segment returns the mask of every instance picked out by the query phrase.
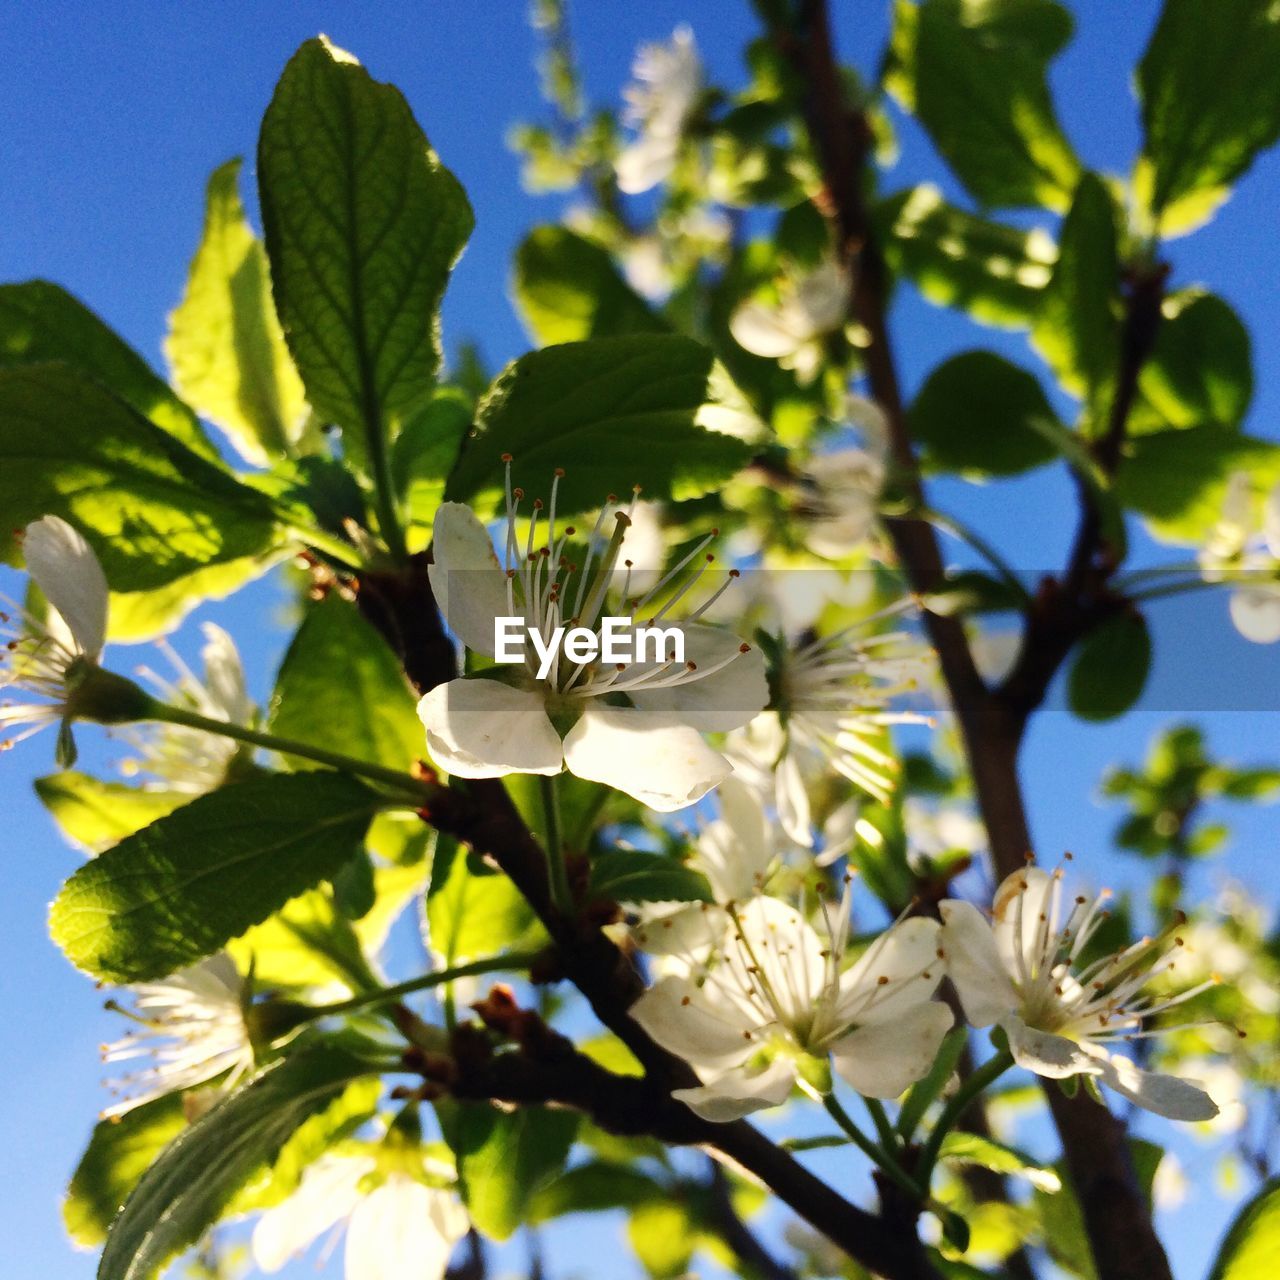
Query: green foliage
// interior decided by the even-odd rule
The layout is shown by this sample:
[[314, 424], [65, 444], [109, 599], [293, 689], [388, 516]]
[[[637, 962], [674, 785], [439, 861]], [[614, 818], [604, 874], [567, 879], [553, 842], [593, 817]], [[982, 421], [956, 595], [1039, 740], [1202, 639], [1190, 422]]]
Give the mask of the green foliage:
[[260, 466], [289, 453], [301, 428], [305, 405], [302, 385], [290, 359], [271, 299], [268, 263], [262, 245], [248, 224], [238, 189], [241, 161], [237, 157], [215, 170], [209, 181], [202, 241], [193, 260], [182, 302], [170, 315], [165, 350], [177, 389], [203, 416], [220, 426], [247, 460]]
[[142, 358], [89, 309], [60, 286], [42, 281], [0, 286], [0, 366], [63, 362], [91, 377], [125, 403], [202, 456], [216, 459], [216, 453], [192, 412]]
[[50, 911], [50, 934], [72, 962], [95, 976], [123, 983], [162, 977], [211, 954], [294, 897], [335, 874], [359, 846], [379, 801], [366, 787], [338, 773], [318, 772], [299, 775], [265, 775], [212, 792], [130, 836], [76, 872], [61, 890]]
[[1241, 1210], [1232, 1223], [1214, 1261], [1207, 1280], [1269, 1280], [1280, 1268], [1280, 1179], [1269, 1180]]
[[958, 1129], [949, 1132], [943, 1140], [940, 1152], [940, 1159], [959, 1165], [975, 1165], [999, 1174], [1023, 1178], [1037, 1188], [1050, 1194], [1061, 1188], [1061, 1180], [1055, 1171], [1014, 1148], [999, 1142]]
[[476, 413], [476, 435], [468, 440], [445, 490], [450, 499], [492, 501], [502, 492], [504, 452], [513, 454], [515, 478], [534, 496], [547, 494], [556, 467], [567, 470], [559, 490], [559, 509], [567, 515], [599, 507], [609, 492], [625, 495], [640, 484], [647, 499], [690, 498], [709, 492], [740, 469], [751, 455], [743, 441], [711, 428], [738, 411], [724, 402], [711, 352], [701, 344], [677, 335], [605, 338], [545, 348], [514, 361], [501, 373]]
[[484, 1104], [464, 1103], [451, 1110], [444, 1130], [457, 1158], [458, 1174], [468, 1212], [476, 1229], [494, 1240], [507, 1240], [524, 1220], [530, 1203], [543, 1187], [562, 1170], [577, 1129], [578, 1117], [572, 1112], [542, 1107], [523, 1107], [512, 1113]]
[[930, 302], [963, 310], [980, 323], [1006, 328], [1027, 328], [1040, 307], [1043, 291], [1051, 276], [1056, 255], [1052, 240], [1044, 233], [1023, 231], [967, 212], [947, 203], [935, 185], [924, 184], [886, 200], [877, 213], [884, 231], [886, 255], [893, 269], [913, 282]]
[[63, 771], [35, 780], [35, 789], [40, 799], [68, 838], [91, 852], [101, 852], [190, 801], [192, 795], [183, 792], [146, 789], [117, 782], [109, 782], [77, 771]]
[[1094, 721], [1108, 720], [1120, 716], [1137, 702], [1145, 686], [1151, 663], [1152, 647], [1148, 626], [1141, 615], [1126, 611], [1113, 616], [1099, 625], [1086, 636], [1077, 649], [1068, 677], [1068, 701], [1072, 710], [1083, 719]]
[[908, 410], [912, 435], [926, 446], [928, 463], [934, 468], [997, 475], [1017, 474], [1053, 460], [1057, 451], [1033, 421], [1058, 422], [1038, 381], [1031, 373], [990, 352], [974, 350], [951, 358], [931, 373]]
[[170, 1144], [141, 1178], [112, 1227], [98, 1269], [99, 1280], [151, 1280], [157, 1270], [184, 1249], [197, 1242], [218, 1219], [240, 1189], [277, 1155], [298, 1128], [337, 1099], [352, 1080], [369, 1072], [366, 1064], [344, 1051], [319, 1045], [271, 1065], [195, 1122]]
[[602, 246], [558, 225], [535, 228], [519, 247], [515, 258], [515, 298], [528, 331], [542, 346], [599, 337], [668, 331], [668, 326], [654, 314], [647, 303], [631, 288], [614, 265], [609, 253]]
[[[416, 701], [397, 659], [381, 635], [361, 615], [355, 606], [333, 591], [320, 603], [310, 606], [281, 664], [271, 705], [270, 726], [272, 733], [298, 742], [338, 752], [356, 759], [405, 771], [425, 751], [422, 727], [416, 713]], [[314, 768], [309, 762], [295, 758], [290, 761], [294, 768]], [[333, 696], [333, 689], [341, 689], [341, 696]]]
[[393, 445], [390, 462], [393, 483], [411, 521], [428, 527], [443, 495], [446, 479], [456, 459], [464, 437], [471, 424], [472, 406], [465, 394], [454, 388], [441, 388], [405, 425]]
[[667, 1190], [650, 1176], [630, 1165], [603, 1160], [591, 1160], [567, 1170], [548, 1184], [541, 1187], [530, 1199], [527, 1213], [528, 1221], [535, 1224], [575, 1213], [625, 1209], [631, 1211], [643, 1205], [662, 1201], [668, 1194]]
[[626, 903], [676, 901], [695, 902], [713, 902], [714, 898], [709, 884], [702, 874], [670, 858], [659, 855], [625, 850], [604, 853], [594, 860], [591, 868], [590, 891], [593, 896]]
[[14, 530], [46, 514], [58, 514], [76, 526], [95, 547], [111, 586], [118, 591], [142, 591], [166, 585], [181, 576], [263, 551], [273, 536], [273, 517], [267, 498], [237, 481], [222, 467], [195, 454], [173, 436], [68, 365], [46, 364], [0, 368], [0, 506], [6, 514], [0, 533], [0, 557], [12, 562], [15, 552]]
[[173, 1092], [115, 1117], [98, 1122], [71, 1180], [63, 1206], [63, 1219], [69, 1235], [76, 1244], [86, 1247], [96, 1247], [106, 1240], [112, 1221], [143, 1174], [165, 1147], [187, 1127], [181, 1094]]
[[1067, 206], [1079, 174], [1079, 164], [1056, 119], [1047, 84], [1047, 65], [1069, 39], [1072, 25], [1068, 11], [1054, 0], [1005, 0], [997, 5], [979, 0], [897, 0], [888, 85], [905, 108], [915, 114], [958, 177], [981, 204], [993, 206], [1043, 206], [1060, 211]]
[[258, 154], [260, 196], [275, 302], [288, 342], [315, 413], [343, 428], [344, 457], [357, 465], [381, 458], [389, 441], [431, 395], [440, 358], [438, 307], [450, 272], [472, 229], [473, 217], [463, 189], [434, 154], [398, 89], [374, 81], [351, 56], [318, 38], [302, 45], [285, 69], [262, 123]]
[[1165, 0], [1162, 15], [1138, 69], [1137, 82], [1145, 134], [1144, 152], [1135, 175], [1135, 187], [1158, 234], [1175, 235], [1200, 226], [1229, 195], [1231, 185], [1247, 170], [1258, 151], [1273, 144], [1280, 135], [1280, 80], [1274, 72], [1280, 60], [1280, 14], [1271, 0], [1216, 0], [1209, 6], [1198, 0]]

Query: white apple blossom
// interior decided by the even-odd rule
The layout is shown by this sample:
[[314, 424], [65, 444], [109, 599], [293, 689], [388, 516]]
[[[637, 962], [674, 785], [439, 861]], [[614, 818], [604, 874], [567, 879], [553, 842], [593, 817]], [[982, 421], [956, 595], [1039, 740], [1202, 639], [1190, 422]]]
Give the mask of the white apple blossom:
[[852, 282], [848, 271], [831, 255], [810, 270], [785, 269], [777, 285], [777, 302], [751, 298], [736, 309], [730, 319], [730, 330], [735, 340], [743, 349], [763, 357], [777, 359], [784, 367], [794, 370], [800, 382], [810, 382], [817, 374], [823, 361], [822, 338], [845, 327]]
[[1092, 900], [1078, 895], [1064, 911], [1063, 872], [1030, 867], [1007, 876], [995, 893], [992, 923], [973, 905], [956, 899], [941, 902], [942, 942], [948, 969], [968, 1021], [978, 1028], [998, 1024], [1006, 1034], [1014, 1060], [1025, 1069], [1049, 1078], [1091, 1077], [1151, 1112], [1177, 1120], [1208, 1120], [1218, 1111], [1206, 1092], [1179, 1077], [1141, 1070], [1130, 1058], [1111, 1049], [1113, 1044], [1160, 1033], [1143, 1029], [1146, 1021], [1213, 985], [1212, 978], [1172, 998], [1146, 998], [1141, 994], [1150, 979], [1173, 970], [1185, 941], [1175, 932], [1144, 939], [1116, 953], [1083, 965], [1080, 957], [1106, 915], [1107, 892]]
[[1260, 526], [1254, 520], [1253, 480], [1247, 472], [1236, 472], [1229, 477], [1220, 518], [1199, 555], [1202, 573], [1208, 581], [1221, 581], [1229, 576], [1236, 583], [1228, 601], [1232, 623], [1244, 638], [1259, 644], [1280, 642], [1280, 483], [1271, 490], [1263, 502]]
[[696, 103], [702, 84], [702, 68], [691, 29], [683, 24], [676, 29], [669, 41], [642, 44], [633, 63], [633, 82], [623, 92], [628, 105], [624, 117], [627, 123], [639, 129], [639, 136], [620, 153], [614, 165], [620, 190], [628, 194], [640, 194], [664, 182], [674, 169], [686, 123]]
[[831, 1059], [837, 1073], [861, 1094], [881, 1098], [895, 1097], [927, 1072], [953, 1019], [949, 1009], [931, 999], [943, 974], [937, 923], [919, 918], [902, 921], [879, 936], [847, 970], [843, 964], [848, 940], [851, 894], [848, 883], [838, 907], [822, 906], [823, 937], [797, 909], [772, 897], [756, 896], [742, 906], [728, 905], [728, 926], [709, 959], [659, 980], [631, 1009], [631, 1014], [655, 1041], [693, 1065], [703, 1084], [672, 1093], [705, 1119], [724, 1122], [786, 1101], [806, 1058]]
[[114, 1001], [108, 1006], [130, 1018], [136, 1028], [102, 1050], [104, 1063], [141, 1062], [142, 1065], [113, 1081], [112, 1089], [120, 1099], [102, 1111], [104, 1117], [118, 1116], [161, 1096], [205, 1084], [225, 1075], [222, 1087], [227, 1091], [253, 1069], [255, 1058], [244, 1016], [245, 984], [228, 954], [220, 953], [162, 980], [133, 986], [133, 1009], [126, 1009]]
[[[555, 775], [565, 768], [580, 777], [615, 787], [661, 812], [691, 805], [731, 773], [729, 761], [706, 743], [702, 734], [737, 729], [760, 711], [768, 697], [761, 655], [729, 632], [697, 622], [707, 604], [677, 625], [684, 642], [684, 662], [656, 659], [613, 665], [595, 659], [577, 663], [562, 652], [544, 678], [538, 678], [539, 660], [528, 645], [526, 662], [452, 680], [426, 693], [418, 707], [434, 763], [458, 777], [481, 778], [517, 773]], [[511, 488], [508, 462], [504, 565], [498, 562], [487, 530], [465, 505], [445, 502], [435, 516], [431, 584], [450, 629], [469, 650], [491, 657], [495, 654], [495, 618], [516, 616], [548, 638], [561, 625], [580, 626], [598, 635], [630, 521], [611, 498], [595, 522], [580, 566], [564, 556], [573, 527], [556, 528], [556, 496], [561, 472], [554, 479], [545, 520], [541, 500], [535, 500], [523, 544], [518, 538], [517, 521], [523, 491]], [[705, 571], [709, 535], [639, 599], [628, 600], [625, 616], [649, 625], [676, 626], [666, 616]], [[653, 615], [645, 612], [695, 560], [699, 566]]]
[[75, 756], [69, 730], [69, 700], [82, 674], [98, 664], [105, 646], [108, 600], [108, 585], [95, 553], [78, 531], [59, 517], [47, 516], [26, 526], [21, 540], [29, 573], [50, 606], [48, 618], [42, 621], [8, 601], [12, 613], [0, 613], [0, 691], [15, 689], [40, 701], [0, 702], [0, 750], [10, 747], [50, 724], [62, 722], [58, 758], [68, 765]]
[[[267, 1273], [276, 1273], [320, 1236], [345, 1223], [344, 1274], [347, 1280], [400, 1280], [411, 1275], [417, 1280], [441, 1280], [455, 1244], [466, 1232], [470, 1222], [454, 1191], [426, 1184], [406, 1169], [379, 1170], [379, 1161], [371, 1154], [326, 1154], [308, 1166], [294, 1195], [261, 1215], [252, 1235], [251, 1249], [255, 1266]], [[435, 1171], [423, 1162], [423, 1176], [432, 1177]]]

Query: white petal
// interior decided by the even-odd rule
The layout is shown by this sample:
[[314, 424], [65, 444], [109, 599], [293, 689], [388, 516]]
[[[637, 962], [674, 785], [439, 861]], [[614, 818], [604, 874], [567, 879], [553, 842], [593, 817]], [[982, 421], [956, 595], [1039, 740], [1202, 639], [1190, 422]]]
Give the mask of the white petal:
[[1272, 558], [1280, 561], [1280, 484], [1276, 484], [1269, 493], [1264, 503], [1263, 512], [1263, 531], [1266, 544]]
[[64, 620], [81, 652], [95, 660], [100, 656], [105, 643], [108, 600], [108, 587], [100, 564], [92, 549], [78, 531], [59, 517], [47, 516], [25, 527], [23, 546], [27, 568], [49, 603]]
[[1145, 1110], [1169, 1119], [1184, 1121], [1207, 1121], [1217, 1116], [1219, 1108], [1209, 1095], [1195, 1084], [1172, 1075], [1142, 1070], [1124, 1055], [1108, 1053], [1099, 1046], [1085, 1046], [1098, 1063], [1100, 1081]]
[[811, 812], [807, 790], [796, 753], [788, 749], [777, 762], [775, 784], [779, 823], [788, 837], [803, 848], [811, 848], [813, 843]]
[[843, 321], [849, 306], [850, 277], [834, 258], [827, 258], [799, 281], [796, 290], [796, 303], [806, 317], [812, 335], [823, 334], [839, 327]]
[[796, 909], [772, 896], [756, 896], [737, 915], [737, 922], [752, 964], [759, 967], [759, 979], [777, 1003], [780, 1018], [791, 1026], [802, 1024], [811, 1018], [815, 1002], [825, 991], [827, 974], [825, 941]]
[[344, 1260], [346, 1280], [401, 1280], [410, 1275], [416, 1280], [439, 1280], [444, 1274], [455, 1242], [466, 1231], [467, 1221], [452, 1193], [427, 1187], [404, 1174], [395, 1174], [361, 1201], [353, 1214], [348, 1228]]
[[205, 687], [212, 701], [229, 723], [247, 725], [253, 716], [253, 705], [248, 696], [243, 668], [235, 643], [227, 632], [214, 624], [205, 622], [201, 629], [206, 641], [201, 651]]
[[1271, 644], [1280, 641], [1280, 584], [1273, 586], [1245, 587], [1234, 590], [1229, 597], [1229, 610], [1232, 621], [1240, 635], [1252, 642], [1260, 644]]
[[943, 976], [944, 964], [937, 954], [940, 946], [940, 928], [936, 921], [914, 917], [894, 926], [869, 946], [848, 971], [841, 975], [839, 1013], [844, 1021], [871, 1024], [891, 1022], [932, 998]]
[[635, 705], [649, 711], [664, 711], [678, 714], [680, 721], [703, 732], [725, 732], [741, 727], [759, 714], [769, 700], [763, 655], [754, 646], [744, 653], [740, 652], [742, 642], [736, 635], [717, 627], [693, 625], [684, 629], [686, 661], [693, 661], [701, 671], [720, 666], [714, 673], [662, 689], [646, 690], [641, 686], [633, 695]]
[[659, 812], [671, 812], [693, 804], [733, 771], [726, 759], [707, 745], [700, 734], [671, 714], [652, 714], [636, 708], [591, 705], [564, 739], [564, 759], [570, 771], [579, 777], [612, 786]]
[[699, 986], [694, 980], [673, 976], [663, 979], [642, 994], [629, 1011], [631, 1017], [661, 1046], [696, 1066], [721, 1071], [751, 1055], [756, 1047], [743, 1033], [755, 1031], [759, 1021], [735, 1004], [719, 998], [720, 992]]
[[795, 319], [789, 312], [757, 302], [748, 302], [734, 311], [730, 319], [730, 331], [735, 340], [744, 350], [766, 358], [780, 358], [794, 354], [806, 340], [807, 334], [798, 333], [787, 324]]
[[721, 784], [717, 792], [721, 807], [721, 817], [707, 825], [698, 839], [697, 861], [700, 869], [706, 874], [716, 900], [722, 902], [746, 897], [757, 887], [773, 858], [774, 853], [763, 805], [757, 793], [735, 776], [729, 776]]
[[660, 134], [646, 134], [625, 148], [616, 159], [615, 168], [619, 189], [626, 194], [642, 194], [663, 182], [674, 169], [679, 145], [679, 137]]
[[321, 1234], [350, 1214], [360, 1199], [359, 1182], [375, 1166], [372, 1158], [352, 1158], [328, 1155], [321, 1157], [304, 1172], [298, 1189], [288, 1199], [264, 1212], [253, 1230], [251, 1249], [255, 1266], [268, 1273], [277, 1272]]
[[865, 1097], [895, 1098], [928, 1072], [934, 1061], [943, 1038], [953, 1025], [953, 1013], [940, 1002], [926, 1002], [902, 1012], [893, 1020], [861, 1027], [832, 1046], [833, 1066], [842, 1078]]
[[993, 901], [993, 933], [999, 953], [1007, 972], [1036, 974], [1041, 964], [1041, 915], [1052, 917], [1054, 877], [1040, 867], [1029, 866], [1009, 874], [997, 888]]
[[944, 899], [939, 908], [942, 921], [941, 942], [948, 974], [955, 986], [968, 1023], [976, 1027], [985, 1027], [998, 1022], [1018, 1008], [1018, 997], [1010, 977], [998, 952], [991, 926], [978, 909], [968, 902]]
[[701, 903], [648, 903], [636, 905], [641, 920], [630, 932], [637, 945], [649, 955], [664, 958], [663, 971], [689, 974], [695, 966], [701, 964], [724, 936], [727, 918], [721, 909], [708, 907]]
[[796, 1077], [794, 1062], [790, 1058], [780, 1057], [762, 1069], [751, 1070], [744, 1067], [723, 1074], [701, 1087], [673, 1090], [672, 1096], [686, 1104], [699, 1117], [712, 1122], [731, 1122], [759, 1110], [781, 1105], [789, 1096]]
[[1063, 1079], [1079, 1074], [1096, 1075], [1102, 1070], [1098, 1060], [1080, 1044], [1061, 1036], [1029, 1027], [1017, 1017], [1005, 1018], [1001, 1024], [1008, 1038], [1011, 1052], [1018, 1065], [1029, 1071], [1046, 1078]]
[[553, 775], [562, 771], [562, 751], [560, 739], [547, 716], [542, 698], [537, 692], [517, 689], [488, 678], [468, 677], [455, 679], [428, 692], [418, 703], [418, 713], [427, 731], [427, 746], [434, 763], [454, 776], [469, 778], [499, 777], [513, 772]]
[[445, 502], [438, 508], [433, 525], [433, 562], [428, 571], [432, 591], [449, 628], [468, 649], [490, 657], [494, 656], [494, 619], [508, 614], [506, 577], [497, 559], [488, 531], [468, 507], [457, 502]]

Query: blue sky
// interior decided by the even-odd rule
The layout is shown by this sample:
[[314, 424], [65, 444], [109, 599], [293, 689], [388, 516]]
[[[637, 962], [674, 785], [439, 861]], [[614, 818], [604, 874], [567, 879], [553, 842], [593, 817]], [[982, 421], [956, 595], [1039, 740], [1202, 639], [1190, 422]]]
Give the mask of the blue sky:
[[[322, 30], [404, 91], [437, 150], [465, 183], [477, 212], [477, 230], [451, 285], [445, 311], [446, 342], [475, 338], [492, 366], [521, 352], [526, 344], [507, 297], [509, 254], [531, 223], [555, 217], [557, 202], [524, 194], [503, 137], [510, 122], [541, 113], [522, 0], [439, 0], [434, 4], [177, 5], [150, 0], [109, 7], [60, 0], [8, 11], [5, 76], [0, 80], [0, 164], [7, 186], [0, 228], [0, 279], [51, 278], [79, 295], [158, 366], [165, 313], [176, 303], [200, 227], [203, 186], [210, 170], [233, 154], [252, 156], [259, 119], [280, 69], [298, 42]], [[57, 1200], [99, 1103], [96, 1046], [112, 1029], [90, 984], [68, 966], [43, 934], [44, 906], [79, 858], [65, 847], [32, 797], [30, 780], [51, 768], [52, 738], [46, 736], [3, 758], [0, 773], [6, 828], [0, 957], [6, 1016], [0, 1030], [0, 1140], [12, 1171], [0, 1209], [7, 1256], [15, 1274], [88, 1278], [93, 1260], [71, 1252], [61, 1234]], [[1096, 805], [1097, 780], [1108, 762], [1139, 759], [1152, 733], [1179, 715], [1195, 714], [1223, 755], [1256, 762], [1280, 758], [1278, 652], [1248, 646], [1229, 629], [1222, 600], [1198, 596], [1156, 612], [1157, 670], [1144, 706], [1113, 726], [1081, 727], [1056, 704], [1039, 717], [1027, 748], [1025, 771], [1038, 846], [1048, 856], [1070, 847], [1089, 879], [1124, 885], [1132, 871], [1107, 850], [1116, 814]], [[1280, 401], [1280, 356], [1264, 336], [1276, 328], [1275, 211], [1280, 193], [1280, 161], [1264, 157], [1212, 226], [1170, 247], [1177, 284], [1206, 281], [1238, 309], [1257, 339], [1252, 432], [1274, 437]], [[1057, 103], [1067, 131], [1087, 165], [1126, 172], [1139, 140], [1130, 73], [1158, 11], [1152, 0], [1081, 0], [1076, 41], [1054, 69]], [[574, 19], [592, 100], [615, 103], [637, 41], [665, 36], [679, 20], [691, 20], [713, 77], [732, 86], [741, 79], [739, 52], [754, 26], [746, 4], [651, 1], [645, 5], [577, 4]], [[981, 489], [955, 484], [941, 489], [936, 503], [986, 530], [1024, 569], [1048, 569], [1061, 562], [1073, 520], [1067, 481], [1049, 474]], [[904, 293], [893, 322], [906, 384], [913, 389], [941, 357], [990, 337]], [[1262, 809], [1239, 821], [1229, 852], [1197, 875], [1202, 890], [1238, 875], [1273, 902], [1274, 813]], [[284, 636], [249, 629], [275, 601], [272, 587], [263, 584], [199, 615], [222, 622], [242, 638], [256, 693], [266, 695]], [[1193, 1228], [1170, 1222], [1178, 1280], [1200, 1276], [1228, 1209], [1209, 1194]], [[886, 5], [842, 5], [841, 47], [864, 71], [873, 68], [884, 26], [864, 18]], [[954, 191], [918, 132], [904, 125], [903, 182], [931, 177]], [[606, 1274], [583, 1257], [580, 1233], [551, 1258], [575, 1270]], [[996, 338], [1005, 352], [1028, 363], [1021, 337]], [[614, 1227], [600, 1223], [586, 1239], [608, 1239]]]

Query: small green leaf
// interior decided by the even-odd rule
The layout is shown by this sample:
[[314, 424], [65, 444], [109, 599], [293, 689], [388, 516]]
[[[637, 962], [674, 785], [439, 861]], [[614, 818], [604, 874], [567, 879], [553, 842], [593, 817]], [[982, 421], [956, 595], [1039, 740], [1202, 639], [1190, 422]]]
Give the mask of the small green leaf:
[[531, 1201], [544, 1185], [561, 1173], [577, 1130], [578, 1116], [568, 1111], [529, 1106], [510, 1113], [485, 1104], [459, 1103], [444, 1129], [457, 1158], [458, 1174], [468, 1212], [476, 1229], [494, 1240], [506, 1240], [525, 1221]]
[[532, 496], [544, 495], [556, 467], [567, 470], [559, 489], [559, 508], [569, 515], [601, 506], [609, 493], [626, 494], [640, 484], [647, 499], [692, 498], [709, 492], [740, 470], [752, 455], [743, 440], [710, 427], [741, 416], [740, 408], [728, 402], [728, 390], [708, 348], [677, 334], [598, 339], [546, 348], [513, 361], [499, 376], [477, 412], [476, 433], [466, 444], [445, 491], [449, 498], [462, 501], [478, 498], [495, 501], [503, 490], [503, 453], [513, 454], [517, 479]]
[[143, 1174], [111, 1229], [97, 1272], [99, 1280], [150, 1280], [165, 1263], [198, 1240], [222, 1215], [238, 1190], [266, 1164], [272, 1162], [298, 1128], [337, 1099], [352, 1080], [370, 1072], [367, 1065], [344, 1051], [329, 1047], [314, 1047], [272, 1064], [186, 1129]]
[[[361, 615], [355, 606], [331, 592], [321, 603], [310, 606], [281, 664], [272, 701], [270, 723], [272, 733], [309, 745], [333, 750], [363, 761], [406, 771], [425, 750], [424, 732], [416, 713], [416, 700], [396, 658], [381, 635]], [[294, 768], [314, 768], [306, 760], [292, 759]]]
[[1079, 164], [1056, 119], [1047, 82], [1047, 65], [1071, 36], [1071, 14], [1054, 0], [1007, 0], [995, 5], [983, 0], [924, 0], [920, 5], [897, 0], [888, 85], [903, 106], [917, 116], [944, 158], [978, 201], [991, 206], [1046, 206], [1057, 211], [1066, 208], [1079, 175]]
[[590, 890], [593, 896], [620, 902], [687, 901], [713, 902], [714, 898], [709, 883], [702, 874], [672, 859], [654, 854], [619, 850], [604, 854], [593, 861], [591, 869]]
[[393, 481], [411, 521], [428, 527], [443, 496], [446, 479], [456, 463], [464, 437], [471, 424], [472, 407], [466, 396], [455, 388], [442, 388], [406, 425], [394, 443], [391, 456], [391, 466]]
[[1033, 418], [1057, 424], [1057, 418], [1035, 376], [991, 352], [974, 350], [954, 357], [933, 370], [908, 411], [913, 436], [926, 446], [928, 463], [935, 468], [998, 475], [1017, 474], [1053, 460], [1058, 451], [1032, 423]]
[[1077, 649], [1068, 682], [1068, 702], [1073, 712], [1085, 720], [1102, 721], [1116, 718], [1132, 707], [1141, 695], [1149, 673], [1152, 654], [1151, 638], [1145, 620], [1138, 614], [1125, 612], [1108, 619], [1087, 635]]
[[462, 187], [434, 154], [399, 90], [373, 80], [354, 58], [320, 38], [304, 42], [286, 67], [263, 120], [258, 151], [260, 198], [275, 301], [287, 340], [315, 413], [343, 428], [344, 457], [359, 464], [382, 455], [389, 441], [431, 394], [440, 357], [438, 309], [451, 270], [472, 230], [473, 216]]
[[89, 1248], [102, 1244], [117, 1213], [141, 1177], [168, 1144], [187, 1127], [181, 1093], [171, 1093], [133, 1109], [120, 1116], [98, 1122], [69, 1185], [63, 1207], [63, 1218], [68, 1234], [76, 1244]]
[[1068, 391], [1084, 401], [1091, 412], [1095, 434], [1103, 423], [1120, 357], [1118, 306], [1119, 267], [1116, 208], [1106, 184], [1096, 174], [1086, 173], [1081, 179], [1061, 231], [1058, 260], [1033, 327], [1033, 342]]
[[1280, 134], [1280, 79], [1274, 71], [1280, 63], [1280, 11], [1271, 0], [1166, 0], [1159, 22], [1138, 68], [1137, 82], [1145, 134], [1144, 151], [1135, 176], [1135, 187], [1159, 233], [1172, 236], [1190, 230], [1207, 220], [1260, 150], [1272, 145]]
[[666, 332], [668, 327], [620, 275], [606, 249], [561, 226], [537, 227], [521, 244], [515, 257], [515, 298], [528, 331], [539, 344], [548, 345], [599, 337], [648, 332]]
[[217, 454], [192, 412], [136, 352], [76, 298], [55, 284], [39, 280], [0, 286], [0, 365], [63, 362], [86, 374], [142, 415], [207, 459], [217, 459]]
[[64, 771], [35, 780], [34, 786], [39, 797], [67, 837], [91, 852], [99, 853], [191, 801], [191, 793], [148, 789], [117, 782], [108, 782], [76, 771]]
[[661, 1201], [669, 1193], [651, 1177], [635, 1168], [602, 1160], [592, 1160], [568, 1170], [549, 1184], [544, 1186], [530, 1199], [527, 1216], [529, 1223], [538, 1223], [575, 1213], [604, 1211], [618, 1208], [631, 1210], [641, 1205]]
[[126, 839], [77, 871], [64, 885], [50, 911], [50, 935], [74, 964], [95, 976], [119, 983], [161, 978], [216, 951], [294, 897], [335, 874], [361, 842], [379, 801], [371, 791], [348, 777], [331, 771], [256, 777], [202, 796]]
[[1052, 274], [1057, 252], [1051, 237], [1039, 230], [1028, 232], [979, 217], [948, 204], [935, 186], [925, 183], [888, 200], [878, 213], [885, 230], [885, 252], [893, 269], [908, 278], [931, 303], [961, 309], [981, 323], [1004, 328], [1028, 328], [1040, 304], [1041, 295]]
[[1021, 1151], [993, 1140], [960, 1130], [953, 1130], [944, 1137], [939, 1158], [958, 1164], [976, 1165], [1000, 1174], [1022, 1177], [1033, 1186], [1047, 1193], [1056, 1193], [1061, 1187], [1061, 1179], [1053, 1168], [1036, 1161]]
[[638, 1206], [628, 1217], [627, 1236], [636, 1257], [653, 1280], [671, 1280], [686, 1273], [699, 1240], [699, 1235], [687, 1206], [672, 1199], [663, 1202]]
[[306, 407], [302, 385], [286, 347], [271, 298], [268, 266], [264, 249], [250, 227], [237, 189], [241, 160], [236, 158], [216, 169], [209, 180], [202, 240], [192, 262], [183, 299], [170, 316], [165, 348], [176, 388], [202, 415], [222, 428], [240, 453], [252, 464], [263, 465], [288, 453], [302, 427]]
[[1240, 1211], [1232, 1223], [1221, 1245], [1207, 1280], [1271, 1280], [1280, 1270], [1280, 1178], [1271, 1178]]

